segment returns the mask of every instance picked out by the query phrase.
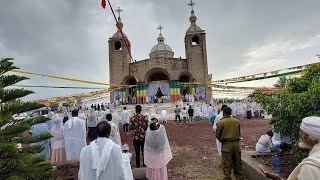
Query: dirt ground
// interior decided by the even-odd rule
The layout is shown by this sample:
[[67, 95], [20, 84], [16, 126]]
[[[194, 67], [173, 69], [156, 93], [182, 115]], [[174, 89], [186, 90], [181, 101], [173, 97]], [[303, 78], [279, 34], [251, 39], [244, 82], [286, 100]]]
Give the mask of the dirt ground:
[[[217, 155], [217, 151], [215, 143], [215, 135], [212, 129], [212, 125], [209, 125], [209, 120], [204, 120], [200, 121], [196, 121], [194, 126], [190, 126], [187, 124], [175, 124], [170, 121], [165, 125], [170, 144], [173, 154], [173, 159], [169, 162], [168, 166], [169, 180], [216, 180], [223, 179], [223, 174], [220, 165], [220, 160]], [[243, 139], [241, 142], [241, 146], [243, 150], [255, 150], [255, 145], [261, 135], [265, 133], [266, 131], [271, 129], [271, 125], [268, 125], [266, 120], [260, 119], [241, 119], [241, 135]], [[61, 177], [58, 179], [73, 179], [69, 175], [73, 174], [73, 178], [77, 173], [77, 169], [72, 166], [73, 170], [65, 168], [59, 168], [57, 174]], [[134, 149], [132, 143], [132, 139], [131, 134], [125, 134], [121, 132], [122, 144], [129, 144], [131, 154], [135, 155]], [[133, 168], [135, 165], [135, 157], [133, 157], [132, 162]]]

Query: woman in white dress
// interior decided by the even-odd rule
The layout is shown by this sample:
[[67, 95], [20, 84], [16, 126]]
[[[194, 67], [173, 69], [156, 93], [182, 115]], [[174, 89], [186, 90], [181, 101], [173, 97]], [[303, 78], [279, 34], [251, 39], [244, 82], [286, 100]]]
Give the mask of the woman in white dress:
[[55, 116], [54, 120], [53, 118], [53, 125], [51, 131], [51, 135], [53, 136], [51, 139], [51, 149], [52, 147], [51, 154], [51, 162], [61, 162], [66, 161], [66, 157], [63, 132], [64, 127], [62, 118], [58, 116]]

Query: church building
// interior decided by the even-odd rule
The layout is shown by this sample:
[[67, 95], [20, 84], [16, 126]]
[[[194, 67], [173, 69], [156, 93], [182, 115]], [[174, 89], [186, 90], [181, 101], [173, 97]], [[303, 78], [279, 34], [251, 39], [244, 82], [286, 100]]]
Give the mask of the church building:
[[115, 90], [111, 95], [111, 102], [114, 102], [116, 99], [129, 98], [129, 102], [134, 97], [137, 103], [144, 103], [148, 100], [155, 100], [155, 97], [159, 98], [164, 97], [170, 102], [175, 102], [181, 99], [184, 100], [186, 94], [195, 96], [195, 100], [205, 100], [208, 102], [212, 95], [211, 88], [205, 85], [212, 80], [212, 75], [208, 73], [208, 68], [206, 42], [206, 33], [196, 24], [197, 18], [193, 10], [194, 3], [191, 1], [190, 5], [192, 8], [191, 15], [189, 19], [191, 24], [186, 30], [184, 39], [185, 45], [185, 52], [186, 58], [178, 58], [174, 57], [174, 53], [170, 46], [165, 43], [165, 39], [161, 32], [163, 27], [159, 26], [160, 33], [157, 39], [158, 43], [151, 48], [148, 59], [140, 60], [132, 62], [129, 52], [131, 52], [131, 44], [129, 39], [123, 31], [123, 37], [119, 29], [123, 30], [123, 24], [120, 15], [121, 9], [116, 10], [119, 14], [118, 21], [118, 30], [109, 40], [109, 66], [110, 84], [118, 84], [125, 85], [123, 88]]

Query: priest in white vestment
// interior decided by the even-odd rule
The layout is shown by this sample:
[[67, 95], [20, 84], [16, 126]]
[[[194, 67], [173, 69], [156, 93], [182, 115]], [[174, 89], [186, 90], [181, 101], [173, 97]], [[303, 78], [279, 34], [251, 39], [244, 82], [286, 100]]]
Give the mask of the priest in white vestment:
[[[227, 105], [222, 105], [221, 110], [221, 112], [216, 116], [213, 127], [213, 130], [216, 131], [217, 127], [216, 125], [218, 121], [219, 122], [223, 117], [223, 110], [226, 106], [227, 108]], [[221, 149], [222, 145], [220, 141], [217, 139], [216, 140], [216, 145], [219, 157], [220, 156], [222, 155]]]
[[98, 138], [90, 143], [90, 145], [86, 147], [81, 150], [80, 159], [80, 163], [79, 172], [78, 176], [79, 180], [127, 180], [125, 177], [124, 163], [122, 159], [122, 151], [120, 146], [114, 143], [111, 139], [107, 138], [110, 134], [111, 130], [111, 127], [109, 123], [105, 121], [101, 121], [103, 122], [98, 123], [97, 128]]
[[86, 140], [86, 130], [84, 122], [82, 119], [78, 118], [78, 109], [77, 111], [76, 109], [72, 111], [72, 118], [68, 120], [65, 124], [64, 129], [64, 135], [65, 145], [66, 155], [67, 161], [74, 160], [79, 160], [80, 156], [80, 153], [81, 149], [87, 145]]
[[119, 130], [119, 119], [118, 110], [115, 109], [112, 114], [112, 122], [117, 126], [118, 132]]
[[109, 139], [113, 140], [113, 142], [121, 146], [122, 146], [121, 141], [120, 133], [119, 133], [117, 125], [115, 125], [112, 121], [112, 116], [110, 113], [106, 115], [107, 122], [110, 124], [111, 128], [110, 136]]
[[168, 162], [172, 159], [172, 154], [165, 128], [163, 125], [158, 124], [158, 119], [156, 118], [152, 118], [151, 123], [146, 133], [146, 136], [144, 148], [144, 162], [147, 167], [146, 168], [146, 177], [150, 180], [168, 180], [167, 166]]
[[[300, 127], [300, 138], [299, 147], [310, 150], [309, 156], [307, 158], [303, 159], [301, 163], [294, 169], [290, 175], [287, 180], [318, 180], [320, 176], [320, 117], [312, 116], [311, 117], [307, 117], [303, 119]], [[261, 170], [265, 174], [267, 178], [272, 179], [282, 179], [278, 174], [268, 172], [265, 166], [259, 165]]]

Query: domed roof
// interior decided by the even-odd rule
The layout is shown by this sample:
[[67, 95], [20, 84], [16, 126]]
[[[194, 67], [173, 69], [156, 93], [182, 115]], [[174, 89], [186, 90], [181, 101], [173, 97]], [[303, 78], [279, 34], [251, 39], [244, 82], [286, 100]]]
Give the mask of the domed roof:
[[[118, 27], [117, 32], [111, 37], [114, 38], [122, 38], [121, 32], [120, 32], [119, 27], [121, 29], [122, 31], [123, 25], [121, 18], [122, 17], [118, 17], [118, 21], [117, 25], [119, 28]], [[125, 38], [127, 39], [127, 36], [123, 33]]]
[[161, 57], [172, 58], [174, 54], [174, 53], [169, 45], [165, 44], [164, 41], [164, 37], [160, 34], [157, 40], [158, 40], [158, 44], [154, 46], [151, 50], [149, 55], [150, 55], [151, 58], [157, 57]]
[[191, 33], [202, 31], [202, 29], [198, 26], [196, 24], [197, 17], [194, 15], [194, 11], [192, 9], [191, 15], [189, 19], [191, 23], [191, 26], [187, 29], [186, 34]]

